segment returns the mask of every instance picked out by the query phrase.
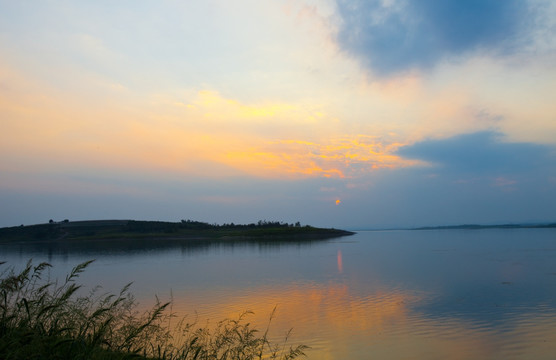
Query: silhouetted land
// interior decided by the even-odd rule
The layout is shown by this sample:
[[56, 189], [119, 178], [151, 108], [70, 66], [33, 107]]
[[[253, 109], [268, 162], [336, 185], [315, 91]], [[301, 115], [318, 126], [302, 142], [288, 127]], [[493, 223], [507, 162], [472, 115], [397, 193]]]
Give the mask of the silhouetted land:
[[423, 227], [415, 228], [410, 230], [439, 230], [466, 229], [470, 230], [491, 229], [515, 229], [538, 228], [556, 228], [556, 223], [550, 223], [546, 224], [510, 224], [488, 225], [481, 225], [471, 224], [457, 225], [443, 226]]
[[60, 241], [124, 239], [143, 239], [156, 240], [160, 239], [185, 240], [189, 239], [194, 240], [208, 239], [213, 240], [258, 239], [265, 240], [280, 239], [305, 240], [337, 237], [355, 234], [346, 230], [318, 228], [306, 225], [281, 223], [281, 222], [260, 221], [256, 223], [246, 224], [226, 224], [220, 225], [188, 220], [175, 222], [120, 220], [105, 220], [71, 221], [65, 220], [61, 222], [51, 222], [44, 224], [0, 228], [0, 243], [17, 242]]

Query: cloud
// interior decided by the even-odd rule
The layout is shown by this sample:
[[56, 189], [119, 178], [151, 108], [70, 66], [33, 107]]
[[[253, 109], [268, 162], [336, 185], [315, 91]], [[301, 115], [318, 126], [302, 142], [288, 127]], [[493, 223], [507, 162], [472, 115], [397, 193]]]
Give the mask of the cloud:
[[502, 142], [502, 135], [492, 131], [484, 131], [468, 134], [460, 135], [447, 139], [427, 140], [403, 147], [398, 150], [397, 155], [410, 159], [418, 159], [428, 162], [445, 169], [471, 173], [502, 172], [516, 173], [537, 170], [555, 165], [554, 150], [548, 146], [530, 143], [516, 143]]
[[346, 189], [342, 195], [342, 205], [352, 216], [349, 221], [354, 224], [371, 227], [440, 225], [474, 223], [487, 224], [513, 222], [551, 222], [556, 209], [554, 199], [556, 195], [556, 187], [553, 181], [556, 169], [556, 150], [551, 146], [522, 142], [507, 142], [500, 132], [484, 131], [442, 139], [430, 139], [399, 148], [395, 154], [404, 159], [418, 159], [430, 166], [410, 166], [402, 168], [385, 169], [368, 175], [367, 179], [373, 185], [364, 191]]
[[337, 35], [337, 41], [342, 49], [360, 60], [363, 66], [380, 76], [388, 76], [406, 71], [430, 69], [445, 58], [456, 57], [477, 50], [484, 50], [498, 54], [509, 54], [524, 46], [529, 38], [536, 14], [525, 0], [464, 0], [422, 0], [418, 1], [400, 0], [387, 1], [377, 0], [365, 1], [337, 0], [338, 10], [342, 20]]

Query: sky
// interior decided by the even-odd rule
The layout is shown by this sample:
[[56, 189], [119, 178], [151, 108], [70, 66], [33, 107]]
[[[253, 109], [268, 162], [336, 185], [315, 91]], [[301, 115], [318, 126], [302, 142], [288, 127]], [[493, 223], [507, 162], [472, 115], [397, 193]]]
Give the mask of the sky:
[[188, 219], [213, 223], [249, 223], [264, 220], [354, 229], [367, 229], [437, 225], [556, 222], [556, 2], [549, 0], [238, 0], [88, 1], [50, 0], [22, 1], [0, 0], [0, 227], [44, 223], [52, 220], [123, 219], [176, 221]]

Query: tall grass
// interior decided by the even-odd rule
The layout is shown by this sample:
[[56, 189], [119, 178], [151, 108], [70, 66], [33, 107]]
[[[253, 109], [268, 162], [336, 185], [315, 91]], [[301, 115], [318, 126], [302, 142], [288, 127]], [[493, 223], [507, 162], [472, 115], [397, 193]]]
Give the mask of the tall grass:
[[196, 322], [189, 323], [182, 319], [172, 326], [174, 316], [170, 311], [170, 302], [161, 302], [157, 299], [156, 303], [148, 312], [140, 313], [137, 309], [138, 304], [129, 290], [130, 285], [125, 286], [118, 294], [102, 294], [98, 286], [85, 296], [79, 295], [81, 286], [76, 282], [79, 276], [93, 261], [89, 261], [78, 265], [66, 276], [65, 281], [59, 283], [42, 278], [51, 264], [41, 263], [34, 267], [30, 260], [22, 271], [16, 272], [13, 267], [4, 269], [0, 274], [0, 359], [118, 359], [139, 358], [176, 360], [181, 359], [279, 359], [288, 360], [303, 356], [306, 346], [301, 345], [294, 347], [287, 345], [289, 333], [281, 344], [271, 344], [268, 338], [268, 327], [262, 334], [245, 320], [249, 313], [243, 314], [236, 319], [228, 319], [218, 322], [214, 328], [198, 326]]

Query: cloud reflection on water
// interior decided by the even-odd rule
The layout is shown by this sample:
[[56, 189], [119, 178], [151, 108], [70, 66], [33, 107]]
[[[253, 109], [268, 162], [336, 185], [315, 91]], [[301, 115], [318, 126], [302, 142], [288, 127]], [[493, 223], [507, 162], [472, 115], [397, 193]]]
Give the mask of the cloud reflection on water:
[[235, 318], [244, 310], [254, 311], [248, 320], [260, 329], [265, 329], [269, 315], [277, 305], [277, 316], [272, 320], [271, 337], [278, 343], [289, 329], [293, 328], [293, 343], [301, 342], [312, 346], [307, 355], [313, 359], [366, 358], [370, 356], [379, 358], [446, 359], [492, 358], [536, 354], [538, 359], [554, 353], [556, 341], [554, 323], [555, 313], [531, 310], [524, 313], [508, 313], [504, 323], [493, 329], [487, 318], [484, 322], [469, 319], [456, 313], [451, 315], [424, 313], [418, 307], [433, 300], [430, 296], [400, 289], [379, 288], [354, 291], [347, 283], [330, 282], [326, 284], [310, 283], [297, 283], [274, 286], [233, 289], [229, 288], [213, 289], [193, 294], [176, 294], [176, 312], [184, 314], [195, 308], [199, 319], [209, 318], [213, 321], [228, 317]]

